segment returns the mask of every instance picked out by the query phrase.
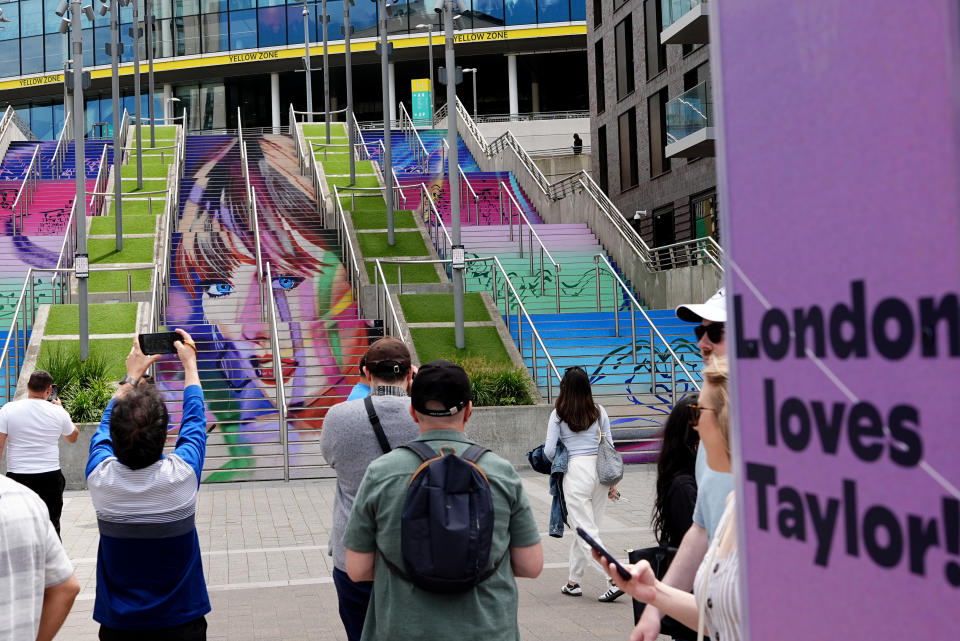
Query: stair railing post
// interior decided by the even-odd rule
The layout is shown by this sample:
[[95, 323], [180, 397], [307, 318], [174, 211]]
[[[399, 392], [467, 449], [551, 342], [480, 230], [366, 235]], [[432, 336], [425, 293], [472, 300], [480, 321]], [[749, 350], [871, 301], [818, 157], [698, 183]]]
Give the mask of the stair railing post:
[[555, 279], [555, 291], [556, 309], [556, 313], [560, 314], [560, 302], [561, 304], [560, 295], [560, 265], [556, 264], [554, 267]]
[[636, 320], [634, 307], [632, 301], [630, 305], [631, 339], [631, 347], [633, 362], [635, 366], [637, 363], [637, 353], [636, 344], [637, 340], [636, 329]]
[[601, 300], [600, 277], [600, 272], [599, 263], [597, 258], [595, 255], [594, 259], [595, 265], [595, 280], [596, 302], [596, 311], [599, 312], [601, 311]]
[[533, 376], [534, 381], [535, 385], [538, 385], [537, 348], [536, 340], [536, 336], [533, 332], [531, 327], [531, 332], [530, 339], [532, 356]]
[[619, 320], [619, 285], [614, 277], [612, 285], [613, 285], [613, 299], [615, 322], [615, 326], [616, 336], [620, 338], [621, 334]]
[[651, 326], [649, 335], [650, 351], [650, 362], [651, 384], [651, 393], [655, 392], [656, 388], [656, 361], [655, 338], [654, 328]]
[[399, 262], [397, 265], [397, 291], [398, 297], [402, 292], [402, 273], [401, 275], [402, 266]]
[[509, 300], [509, 284], [507, 275], [504, 272], [504, 297], [505, 309], [504, 314], [507, 332], [510, 333], [511, 329], [510, 313], [509, 306], [510, 301]]
[[671, 359], [671, 401], [673, 406], [676, 406], [677, 400], [677, 394], [676, 367], [676, 363], [675, 359]]
[[[530, 275], [533, 276], [535, 272], [534, 271], [534, 262], [533, 239], [533, 231], [532, 227], [529, 227], [528, 235], [529, 243], [529, 261]], [[542, 281], [543, 275], [541, 271], [541, 287], [542, 285]], [[522, 246], [522, 237], [521, 239], [521, 248]]]
[[498, 186], [499, 209], [500, 219], [500, 225], [503, 225], [504, 212], [503, 203], [503, 195], [502, 182]]

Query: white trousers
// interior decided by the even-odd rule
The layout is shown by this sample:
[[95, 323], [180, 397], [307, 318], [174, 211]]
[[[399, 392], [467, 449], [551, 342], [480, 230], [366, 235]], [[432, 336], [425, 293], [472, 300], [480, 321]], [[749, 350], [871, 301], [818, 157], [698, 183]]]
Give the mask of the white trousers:
[[[564, 495], [571, 528], [581, 527], [598, 542], [602, 544], [599, 534], [600, 523], [606, 507], [608, 488], [599, 483], [596, 470], [596, 455], [570, 457], [563, 483]], [[579, 582], [583, 575], [587, 566], [591, 565], [606, 579], [606, 574], [598, 563], [593, 561], [590, 546], [574, 532], [569, 558], [569, 581]]]

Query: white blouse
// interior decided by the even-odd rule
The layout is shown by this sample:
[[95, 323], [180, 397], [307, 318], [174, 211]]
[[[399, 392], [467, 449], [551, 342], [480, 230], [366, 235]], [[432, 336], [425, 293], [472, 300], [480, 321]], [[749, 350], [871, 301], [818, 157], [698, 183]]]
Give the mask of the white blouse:
[[740, 615], [741, 611], [738, 579], [739, 565], [739, 556], [738, 547], [735, 543], [728, 556], [717, 559], [717, 550], [723, 538], [722, 534], [735, 514], [735, 500], [730, 500], [718, 524], [717, 532], [697, 572], [694, 583], [694, 591], [698, 606], [706, 599], [704, 614], [706, 631], [712, 641], [740, 641], [741, 637]]

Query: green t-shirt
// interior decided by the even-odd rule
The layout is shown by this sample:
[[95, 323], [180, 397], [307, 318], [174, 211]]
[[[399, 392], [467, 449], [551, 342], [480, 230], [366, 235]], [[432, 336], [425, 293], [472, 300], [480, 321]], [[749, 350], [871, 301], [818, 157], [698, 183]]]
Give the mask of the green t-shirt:
[[[410, 478], [422, 461], [415, 453], [401, 447], [375, 460], [369, 467], [360, 486], [343, 539], [344, 547], [359, 552], [381, 551], [376, 556], [374, 586], [361, 640], [484, 639], [501, 641], [520, 640], [517, 619], [518, 594], [508, 553], [496, 573], [468, 592], [459, 594], [440, 594], [421, 590], [392, 571], [381, 558], [384, 553], [397, 567], [403, 567], [400, 536], [402, 511]], [[489, 451], [481, 457], [478, 463], [490, 483], [495, 516], [490, 561], [491, 565], [511, 547], [526, 547], [540, 542], [538, 529], [520, 478], [510, 463]], [[432, 430], [418, 437], [436, 450], [444, 446], [452, 447], [459, 455], [471, 444], [463, 433], [453, 430]]]

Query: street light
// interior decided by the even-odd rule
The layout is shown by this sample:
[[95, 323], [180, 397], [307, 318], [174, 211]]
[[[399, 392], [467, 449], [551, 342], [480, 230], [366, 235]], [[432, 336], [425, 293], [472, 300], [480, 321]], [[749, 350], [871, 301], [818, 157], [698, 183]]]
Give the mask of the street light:
[[304, 58], [306, 82], [306, 99], [307, 121], [313, 123], [312, 81], [312, 74], [309, 48], [310, 42], [308, 20], [309, 13], [306, 1], [304, 0], [302, 12], [304, 31]]
[[477, 79], [476, 81], [477, 73], [477, 68], [467, 68], [463, 69], [463, 73], [473, 73], [473, 116], [475, 120], [477, 117]]
[[124, 47], [119, 36], [119, 8], [127, 6], [131, 0], [107, 0], [101, 6], [99, 12], [101, 16], [110, 13], [110, 30], [111, 38], [110, 43], [106, 43], [106, 52], [111, 55], [112, 72], [111, 81], [111, 97], [113, 108], [113, 157], [115, 224], [115, 243], [116, 251], [121, 251], [123, 247], [122, 218], [122, 193], [121, 164], [123, 155], [119, 143], [121, 136], [121, 118], [119, 110], [120, 97], [119, 86], [119, 57]]
[[[81, 12], [92, 22], [96, 19], [91, 6], [81, 7], [81, 0], [72, 0], [70, 6], [63, 0], [55, 12], [62, 18], [61, 31], [68, 24], [72, 37], [71, 49], [73, 64], [73, 94], [74, 158], [76, 184], [74, 224], [76, 232], [76, 245], [74, 261], [74, 270], [77, 281], [79, 318], [78, 319], [80, 345], [79, 349], [81, 361], [89, 358], [89, 325], [87, 300], [89, 269], [86, 230], [86, 198], [84, 109], [83, 100], [83, 62]], [[68, 10], [71, 18], [64, 17]]]
[[354, 5], [354, 0], [346, 0], [343, 2], [344, 20], [343, 32], [345, 39], [345, 61], [347, 104], [347, 120], [350, 180], [349, 186], [355, 186], [356, 180], [355, 151], [353, 145], [356, 135], [354, 122], [352, 76], [351, 51], [351, 41], [352, 27], [350, 23], [350, 6]]
[[[429, 64], [430, 94], [430, 109], [432, 115], [434, 103], [433, 97], [434, 95], [434, 70], [433, 55], [432, 32], [433, 23], [420, 23], [422, 24], [417, 24], [415, 28], [419, 29], [426, 28], [428, 31], [428, 56]], [[433, 127], [431, 119], [431, 129]]]
[[[330, 145], [330, 99], [328, 53], [328, 35], [327, 26], [329, 22], [326, 6], [326, 0], [322, 0], [320, 18], [322, 26], [323, 54], [324, 98], [324, 108], [326, 128], [326, 143]], [[309, 34], [308, 21], [309, 13], [307, 6], [317, 6], [316, 2], [308, 3], [304, 0], [302, 14], [304, 21], [304, 56], [305, 62], [308, 122], [313, 122], [312, 95], [312, 69], [310, 65], [310, 54], [309, 49], [311, 40]]]
[[135, 0], [133, 2], [133, 24], [129, 30], [130, 35], [133, 39], [134, 53], [134, 83], [135, 105], [135, 130], [137, 161], [137, 190], [142, 190], [143, 186], [142, 157], [142, 141], [141, 126], [140, 73], [139, 40], [142, 29], [139, 26], [138, 6], [139, 2]]
[[148, 92], [149, 96], [148, 107], [148, 115], [150, 122], [150, 136], [151, 148], [155, 148], [156, 144], [155, 139], [155, 109], [154, 60], [154, 31], [155, 23], [153, 13], [153, 6], [151, 0], [145, 0], [145, 32], [148, 63]]
[[391, 117], [390, 110], [392, 106], [389, 91], [389, 51], [390, 47], [387, 30], [387, 22], [388, 12], [392, 7], [394, 0], [383, 0], [382, 8], [379, 12], [380, 16], [382, 95], [383, 119], [384, 124], [383, 132], [384, 149], [382, 161], [387, 220], [387, 237], [389, 246], [395, 245], [392, 160]]

